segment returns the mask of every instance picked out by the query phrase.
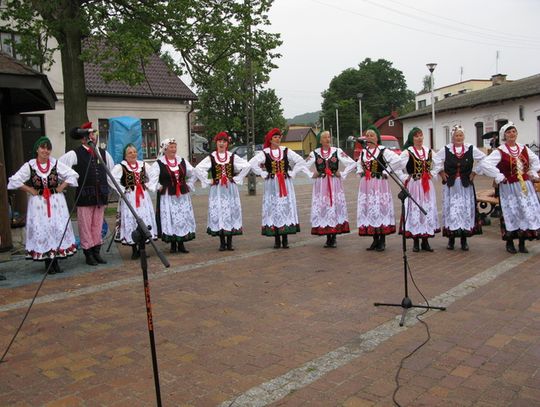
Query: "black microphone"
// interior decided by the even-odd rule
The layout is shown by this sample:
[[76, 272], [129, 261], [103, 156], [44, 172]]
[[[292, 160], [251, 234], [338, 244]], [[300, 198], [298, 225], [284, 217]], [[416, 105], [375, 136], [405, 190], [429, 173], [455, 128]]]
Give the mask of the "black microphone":
[[361, 138], [359, 138], [357, 139], [358, 143], [363, 147], [361, 148], [366, 148], [366, 147], [368, 143], [365, 139]]
[[70, 137], [73, 139], [78, 140], [88, 137], [89, 133], [94, 132], [94, 129], [83, 129], [79, 127], [76, 127], [71, 129], [70, 133]]

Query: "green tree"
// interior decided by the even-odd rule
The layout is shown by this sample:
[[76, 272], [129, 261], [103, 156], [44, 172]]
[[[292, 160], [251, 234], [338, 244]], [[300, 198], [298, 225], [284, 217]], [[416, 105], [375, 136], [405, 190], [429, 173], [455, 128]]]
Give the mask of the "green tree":
[[[51, 64], [54, 49], [50, 47], [50, 37], [55, 38], [60, 51], [64, 85], [65, 122], [66, 134], [70, 128], [87, 120], [87, 102], [84, 77], [84, 62], [89, 61], [105, 66], [105, 80], [120, 80], [133, 86], [144, 81], [144, 64], [152, 54], [161, 53], [178, 73], [188, 72], [196, 84], [201, 84], [214, 73], [216, 65], [221, 61], [245, 51], [248, 40], [246, 20], [255, 28], [250, 36], [250, 49], [262, 62], [271, 49], [264, 44], [278, 42], [278, 36], [256, 27], [269, 25], [267, 13], [274, 0], [129, 0], [7, 0], [4, 7], [0, 12], [0, 18], [8, 22], [9, 28], [21, 35], [21, 47], [17, 50], [34, 63]], [[162, 50], [164, 45], [169, 45], [181, 56], [176, 60]], [[66, 136], [66, 147], [73, 146], [73, 142]]]
[[325, 118], [325, 128], [332, 127], [334, 135], [336, 135], [336, 107], [339, 115], [339, 126], [341, 143], [350, 135], [359, 135], [359, 104], [357, 94], [362, 92], [362, 120], [364, 129], [378, 119], [389, 114], [394, 110], [400, 111], [410, 107], [410, 102], [414, 100], [414, 92], [407, 89], [405, 78], [402, 72], [392, 67], [392, 62], [382, 59], [374, 61], [367, 57], [357, 68], [349, 68], [331, 80], [329, 88], [322, 93], [323, 99], [321, 116]]

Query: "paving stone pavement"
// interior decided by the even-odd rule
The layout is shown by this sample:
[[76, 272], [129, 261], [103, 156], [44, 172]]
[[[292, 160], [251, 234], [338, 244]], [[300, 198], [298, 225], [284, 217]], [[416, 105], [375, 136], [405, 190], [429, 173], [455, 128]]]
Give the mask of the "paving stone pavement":
[[[373, 307], [374, 302], [400, 302], [404, 295], [401, 239], [395, 235], [389, 238], [384, 254], [364, 251], [371, 242], [352, 233], [338, 238], [338, 249], [322, 249], [323, 239], [309, 235], [310, 184], [300, 181], [296, 188], [302, 232], [290, 238], [291, 249], [272, 250], [273, 239], [260, 236], [261, 184], [256, 197], [242, 195], [245, 235], [234, 239], [235, 252], [217, 252], [218, 240], [205, 234], [207, 196], [202, 192], [192, 196], [199, 230], [196, 240], [187, 244], [190, 254], [169, 254], [160, 242], [172, 265], [165, 270], [154, 254], [148, 259], [163, 406], [391, 406], [395, 375], [401, 359], [426, 339], [426, 330], [409, 311], [404, 328], [398, 326], [401, 308]], [[530, 255], [508, 255], [499, 236], [498, 219], [479, 236], [470, 240], [471, 251], [446, 251], [446, 240], [439, 236], [433, 240], [434, 253], [407, 253], [415, 281], [431, 304], [448, 306], [447, 311], [431, 311], [422, 318], [429, 324], [431, 340], [403, 364], [397, 401], [404, 406], [540, 406], [540, 243], [530, 242]], [[141, 274], [138, 263], [130, 260], [130, 249], [120, 246], [106, 256], [111, 264], [101, 268], [71, 267], [64, 274], [48, 277], [27, 321], [0, 369], [0, 406], [155, 406], [155, 397]], [[36, 288], [36, 283], [12, 284], [0, 282], [0, 352], [6, 347]], [[345, 181], [351, 226], [355, 226], [357, 180], [351, 177]], [[1, 266], [9, 280], [15, 280], [19, 271], [32, 262], [13, 262]], [[424, 301], [411, 283], [408, 290], [415, 304]], [[489, 187], [490, 180], [479, 178], [478, 188]]]

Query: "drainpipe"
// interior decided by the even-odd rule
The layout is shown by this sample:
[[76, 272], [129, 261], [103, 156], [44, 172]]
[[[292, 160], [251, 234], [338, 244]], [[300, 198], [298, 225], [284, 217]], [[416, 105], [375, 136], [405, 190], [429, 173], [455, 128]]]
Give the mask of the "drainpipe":
[[187, 124], [188, 144], [188, 159], [191, 165], [192, 163], [193, 165], [193, 158], [191, 136], [191, 114], [194, 110], [194, 105], [192, 101], [189, 101], [191, 107], [188, 113], [187, 120]]

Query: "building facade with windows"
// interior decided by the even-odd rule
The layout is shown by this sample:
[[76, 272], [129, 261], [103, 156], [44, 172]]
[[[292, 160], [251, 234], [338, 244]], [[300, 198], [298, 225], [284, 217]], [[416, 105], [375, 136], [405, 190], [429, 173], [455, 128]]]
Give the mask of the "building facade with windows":
[[[86, 91], [88, 98], [88, 118], [100, 132], [100, 144], [106, 147], [108, 132], [108, 118], [121, 116], [130, 116], [141, 119], [143, 134], [143, 157], [150, 160], [156, 158], [161, 140], [168, 138], [176, 138], [178, 145], [178, 154], [188, 158], [191, 150], [189, 113], [193, 110], [192, 103], [198, 98], [167, 65], [158, 55], [153, 55], [143, 68], [146, 77], [144, 82], [133, 87], [120, 82], [105, 82], [101, 76], [102, 70], [100, 66], [91, 63], [85, 64]], [[22, 115], [22, 138], [25, 159], [30, 158], [31, 148], [35, 140], [45, 134], [52, 140], [54, 148], [53, 154], [58, 157], [65, 151], [64, 116], [64, 86], [59, 52], [56, 52], [54, 58], [55, 62], [48, 71], [43, 71], [40, 66], [32, 68], [45, 74], [58, 98], [55, 110], [34, 112]], [[17, 34], [0, 29], [0, 44], [3, 51], [20, 60], [16, 50]]]
[[[492, 80], [471, 79], [434, 89], [433, 94], [435, 102], [449, 97], [474, 91], [486, 88], [492, 86]], [[429, 105], [431, 105], [431, 92], [429, 91], [423, 91], [417, 94], [415, 98], [415, 103], [416, 109], [420, 109]]]
[[504, 81], [504, 75], [498, 75], [493, 78], [492, 86], [479, 90], [457, 95], [440, 100], [434, 104], [435, 112], [435, 135], [432, 130], [431, 105], [397, 118], [403, 123], [404, 138], [413, 127], [418, 127], [424, 132], [424, 144], [437, 150], [450, 142], [451, 129], [455, 125], [461, 125], [465, 131], [466, 141], [479, 147], [489, 148], [490, 139], [482, 139], [483, 135], [489, 132], [498, 130], [509, 121], [514, 122], [519, 133], [518, 142], [530, 145], [540, 145], [540, 74], [513, 81]]

